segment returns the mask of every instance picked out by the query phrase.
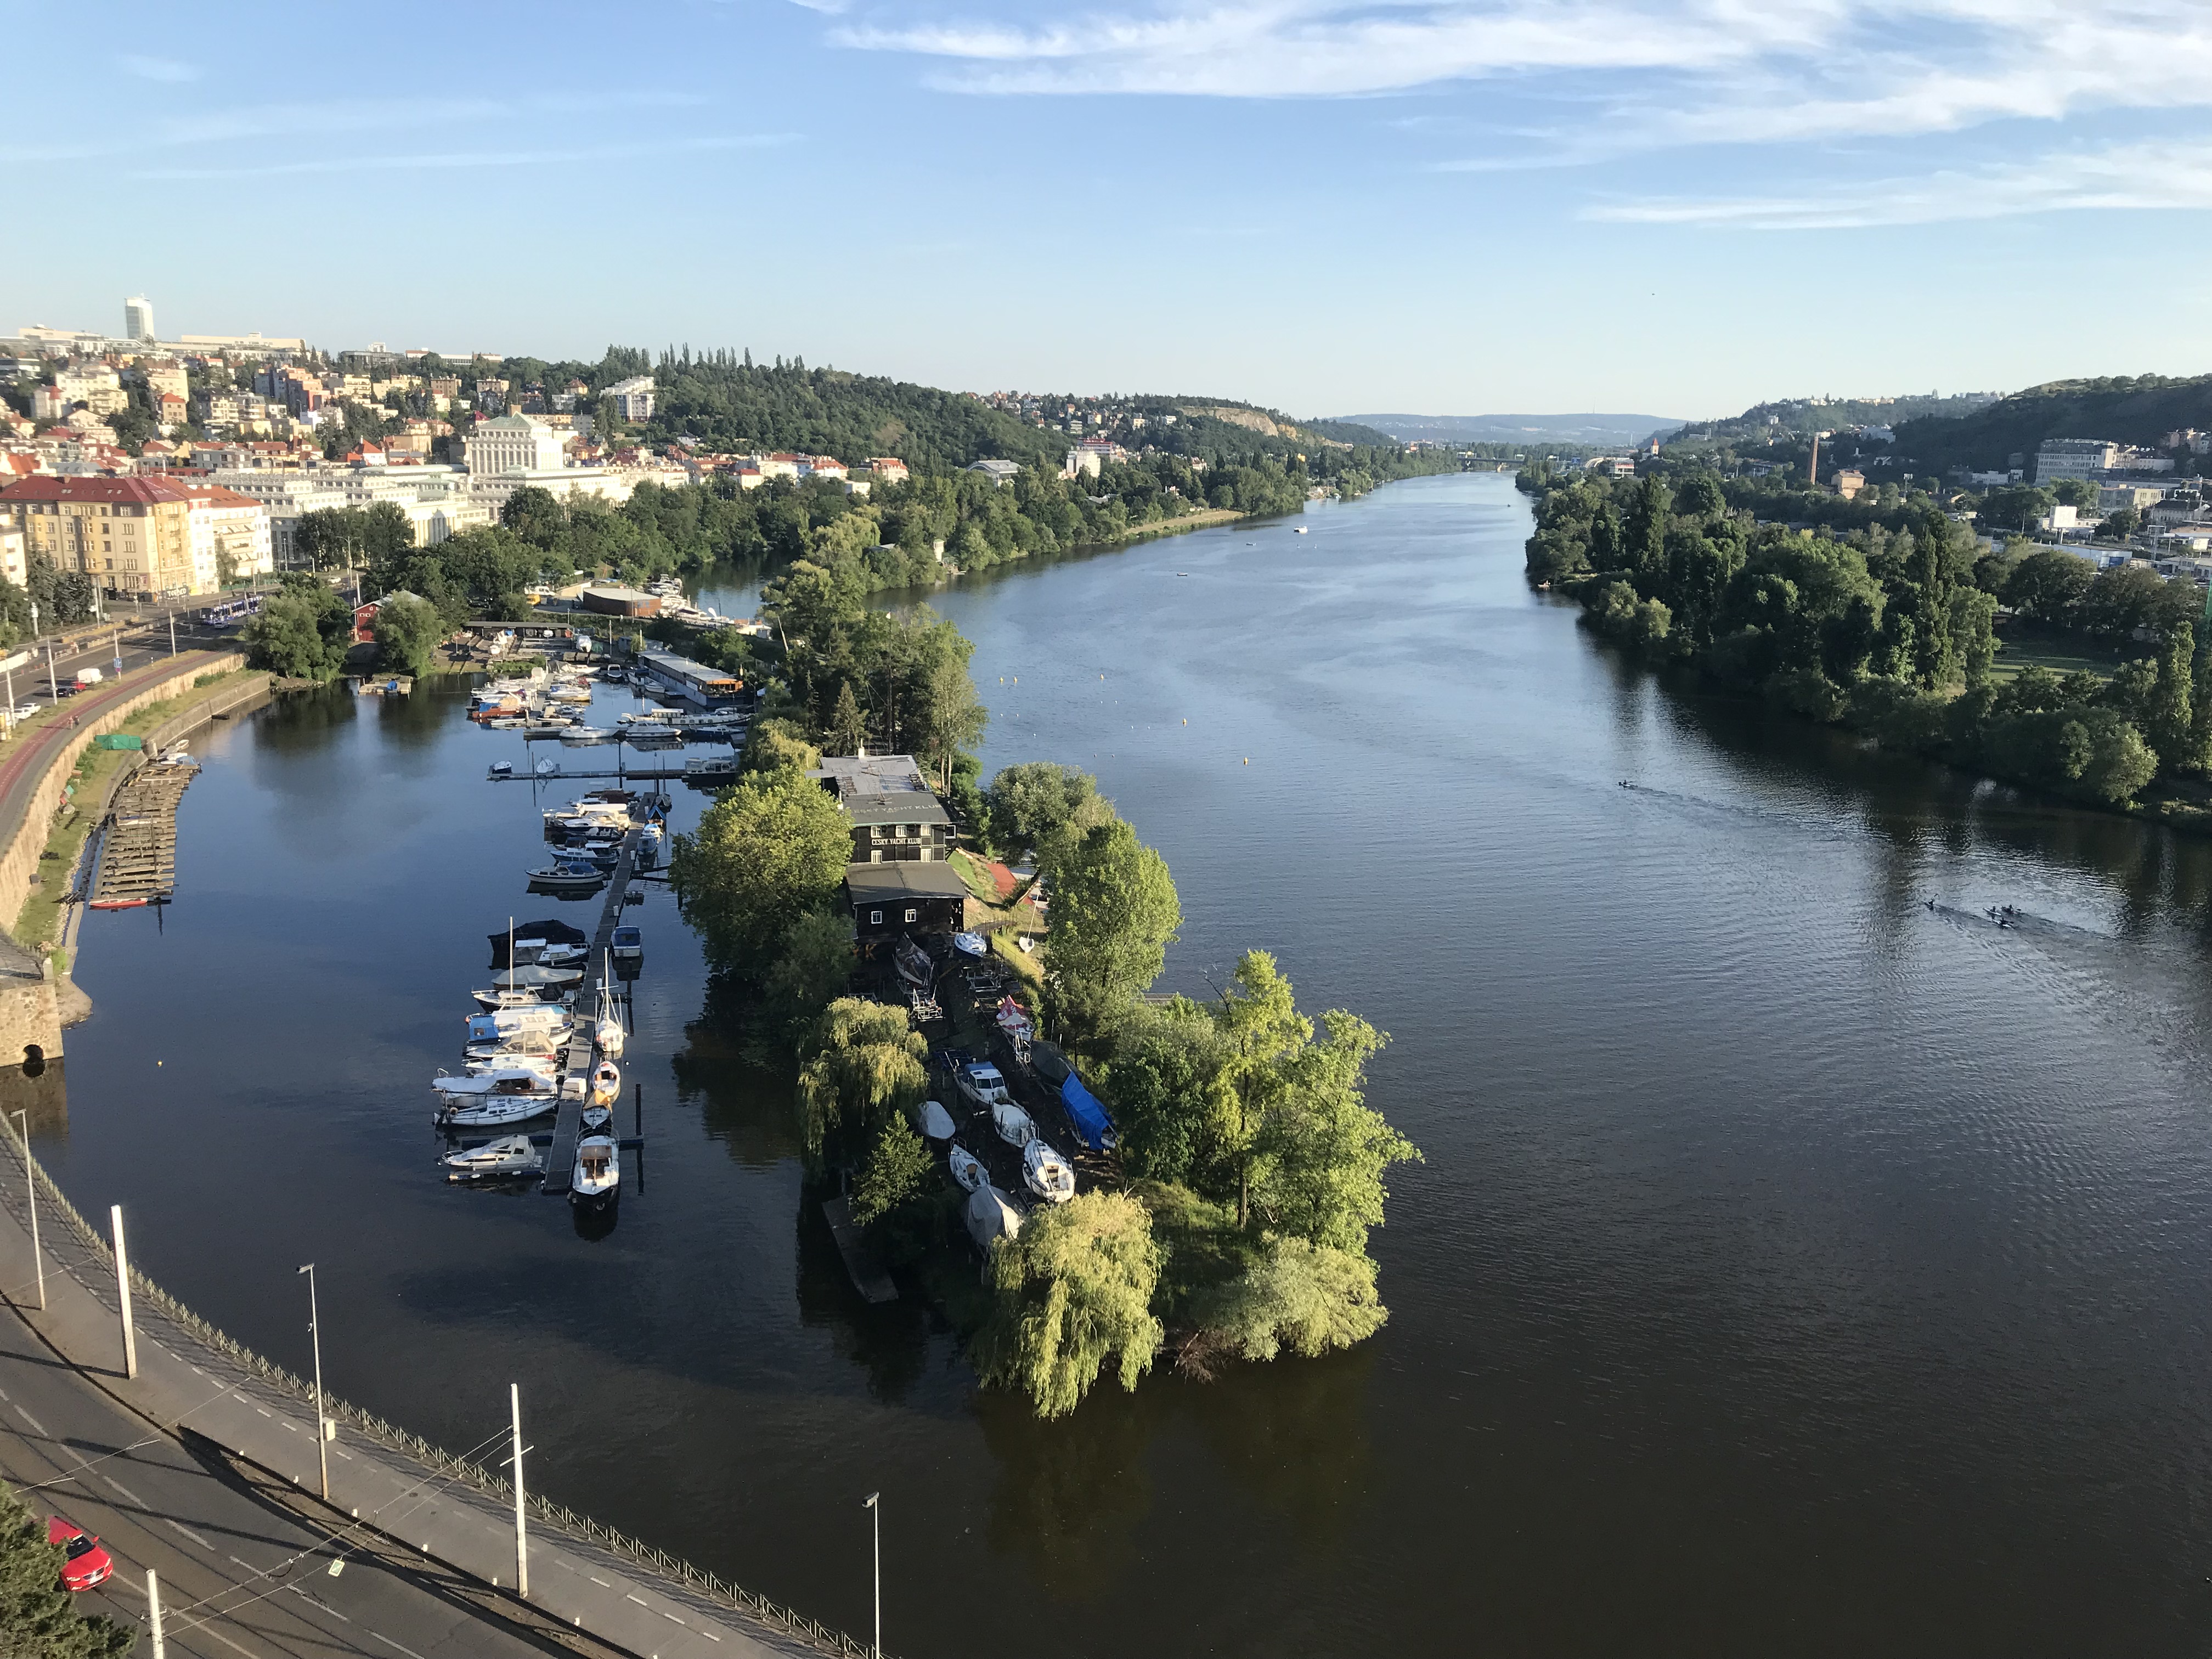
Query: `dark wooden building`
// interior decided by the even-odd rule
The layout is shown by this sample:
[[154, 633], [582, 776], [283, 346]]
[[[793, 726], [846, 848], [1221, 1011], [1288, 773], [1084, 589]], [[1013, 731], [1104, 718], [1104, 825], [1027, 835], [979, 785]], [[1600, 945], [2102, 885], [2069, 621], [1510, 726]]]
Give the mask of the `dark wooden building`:
[[968, 887], [948, 863], [915, 860], [849, 865], [846, 882], [847, 896], [853, 910], [857, 941], [864, 946], [897, 937], [958, 932], [963, 927]]

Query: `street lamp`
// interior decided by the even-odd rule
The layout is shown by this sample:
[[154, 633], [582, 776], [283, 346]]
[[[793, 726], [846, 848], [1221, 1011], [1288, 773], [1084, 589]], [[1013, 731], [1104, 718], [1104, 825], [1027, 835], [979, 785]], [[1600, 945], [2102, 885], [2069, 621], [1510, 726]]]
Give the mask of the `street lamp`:
[[311, 1314], [311, 1331], [313, 1346], [315, 1400], [317, 1417], [316, 1437], [320, 1467], [321, 1497], [328, 1504], [330, 1497], [328, 1474], [328, 1427], [324, 1413], [324, 1401], [319, 1348], [319, 1325], [314, 1264], [309, 1263], [299, 1267], [298, 1273], [308, 1276], [310, 1285]]
[[871, 1492], [863, 1505], [871, 1511], [874, 1540], [873, 1593], [874, 1615], [872, 1659], [882, 1659], [881, 1634], [880, 1560], [880, 1492]]

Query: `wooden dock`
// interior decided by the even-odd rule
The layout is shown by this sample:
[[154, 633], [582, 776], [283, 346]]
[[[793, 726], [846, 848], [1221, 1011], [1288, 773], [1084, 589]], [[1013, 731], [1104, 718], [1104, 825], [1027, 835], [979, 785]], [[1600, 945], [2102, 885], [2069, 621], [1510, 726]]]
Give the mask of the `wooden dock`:
[[[569, 1192], [580, 1127], [580, 1114], [590, 1093], [595, 1051], [594, 1028], [602, 991], [608, 986], [611, 972], [609, 956], [613, 929], [619, 924], [635, 872], [635, 854], [643, 831], [635, 825], [625, 833], [610, 880], [600, 920], [593, 935], [586, 976], [580, 987], [576, 1006], [578, 1015], [567, 1053], [563, 1091], [551, 1146], [545, 1164], [544, 1191], [562, 1195]], [[580, 1082], [580, 1091], [567, 1086]]]
[[543, 775], [523, 771], [490, 775], [491, 781], [559, 782], [582, 780], [612, 780], [633, 781], [688, 781], [696, 785], [726, 787], [737, 782], [740, 775], [735, 769], [696, 774], [679, 769], [625, 769], [616, 770], [558, 771]]
[[112, 796], [88, 892], [91, 903], [110, 905], [164, 901], [173, 896], [175, 881], [176, 809], [198, 767], [141, 764], [118, 787]]
[[897, 1301], [899, 1291], [860, 1227], [851, 1220], [847, 1198], [839, 1196], [823, 1201], [822, 1207], [854, 1286], [871, 1305]]

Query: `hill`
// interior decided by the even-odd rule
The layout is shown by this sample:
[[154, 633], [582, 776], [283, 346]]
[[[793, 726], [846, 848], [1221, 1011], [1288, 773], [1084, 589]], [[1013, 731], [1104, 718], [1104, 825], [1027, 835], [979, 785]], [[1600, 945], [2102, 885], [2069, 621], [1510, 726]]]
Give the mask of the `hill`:
[[1734, 416], [1691, 422], [1666, 435], [1665, 442], [1740, 447], [1778, 438], [1807, 438], [1818, 430], [1832, 432], [1871, 426], [1898, 427], [1905, 422], [1923, 418], [1958, 419], [1971, 416], [1996, 402], [1999, 396], [1992, 392], [1945, 395], [1932, 393], [1867, 398], [1789, 398], [1760, 403]]
[[2212, 375], [2182, 378], [2148, 375], [2054, 381], [2014, 392], [1961, 417], [1926, 416], [1901, 422], [1896, 428], [1896, 452], [1925, 470], [1943, 472], [1960, 466], [1982, 471], [2004, 469], [2014, 456], [2029, 457], [2046, 438], [2105, 439], [2142, 447], [2161, 447], [2167, 434], [2180, 428], [2212, 429]]
[[1634, 447], [1656, 434], [1682, 426], [1682, 419], [1637, 414], [1578, 413], [1559, 414], [1501, 414], [1462, 416], [1377, 413], [1334, 417], [1334, 424], [1358, 424], [1402, 441], [1449, 443], [1562, 443], [1601, 448]]

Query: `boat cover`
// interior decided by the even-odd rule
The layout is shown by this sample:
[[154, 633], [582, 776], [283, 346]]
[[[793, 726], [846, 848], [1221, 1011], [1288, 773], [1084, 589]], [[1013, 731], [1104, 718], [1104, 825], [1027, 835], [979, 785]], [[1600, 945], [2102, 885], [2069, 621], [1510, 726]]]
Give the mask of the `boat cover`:
[[1018, 1231], [1022, 1218], [999, 1189], [986, 1183], [971, 1195], [965, 1208], [968, 1230], [979, 1248], [987, 1249], [1000, 1237], [1011, 1237]]
[[988, 956], [988, 945], [983, 936], [972, 933], [960, 933], [953, 935], [953, 942], [957, 948], [972, 956], [982, 957]]
[[919, 1114], [922, 1133], [927, 1139], [950, 1140], [955, 1133], [955, 1126], [950, 1115], [941, 1103], [933, 1099], [922, 1103]]
[[1070, 1119], [1085, 1139], [1087, 1146], [1094, 1152], [1103, 1150], [1103, 1136], [1111, 1125], [1103, 1104], [1089, 1091], [1075, 1072], [1069, 1070], [1060, 1085], [1061, 1100]]
[[1030, 1061], [1033, 1067], [1047, 1082], [1058, 1086], [1069, 1073], [1070, 1068], [1065, 1055], [1055, 1045], [1041, 1040], [1033, 1042], [1030, 1050]]
[[[535, 941], [548, 945], [558, 944], [583, 945], [588, 943], [589, 935], [571, 925], [556, 920], [547, 920], [518, 925], [513, 933], [516, 945]], [[495, 969], [507, 967], [508, 934], [503, 930], [489, 935], [494, 957], [491, 966]]]

